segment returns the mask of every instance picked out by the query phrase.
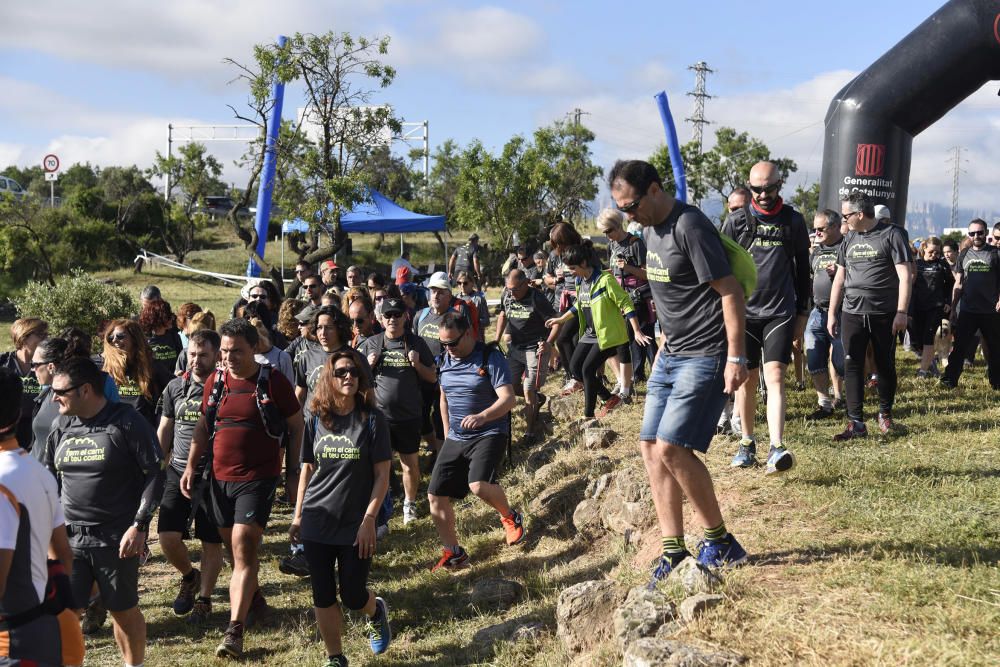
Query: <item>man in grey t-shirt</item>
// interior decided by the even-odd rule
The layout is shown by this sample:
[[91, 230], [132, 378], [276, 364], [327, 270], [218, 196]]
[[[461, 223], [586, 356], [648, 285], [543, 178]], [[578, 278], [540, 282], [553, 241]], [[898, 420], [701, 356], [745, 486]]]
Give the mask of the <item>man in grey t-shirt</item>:
[[813, 277], [813, 308], [808, 319], [805, 335], [805, 342], [807, 366], [818, 398], [819, 407], [805, 418], [812, 421], [828, 418], [833, 415], [835, 398], [830, 395], [831, 378], [828, 370], [832, 354], [832, 361], [836, 375], [833, 379], [835, 391], [839, 400], [839, 387], [844, 374], [844, 351], [842, 341], [829, 335], [827, 323], [833, 279], [836, 273], [837, 259], [843, 239], [841, 232], [841, 215], [835, 211], [827, 209], [816, 213], [813, 222], [813, 231], [817, 236], [818, 242], [810, 257], [810, 264]]
[[617, 161], [609, 176], [610, 191], [618, 209], [642, 225], [647, 251], [646, 271], [665, 341], [657, 356], [649, 377], [640, 438], [640, 447], [654, 497], [663, 548], [650, 585], [654, 586], [690, 555], [685, 546], [682, 496], [686, 496], [704, 527], [706, 538], [698, 554], [698, 563], [708, 567], [735, 566], [746, 560], [746, 552], [725, 527], [709, 471], [695, 452], [707, 452], [727, 392], [733, 393], [747, 378], [744, 324], [744, 293], [732, 270], [720, 236], [703, 212], [668, 195], [655, 168], [645, 161]]

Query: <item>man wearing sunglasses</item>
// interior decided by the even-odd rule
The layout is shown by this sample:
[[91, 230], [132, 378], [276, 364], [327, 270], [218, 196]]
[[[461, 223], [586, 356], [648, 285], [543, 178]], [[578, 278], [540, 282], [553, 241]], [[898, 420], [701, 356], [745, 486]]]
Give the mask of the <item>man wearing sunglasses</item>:
[[867, 436], [863, 413], [865, 354], [870, 342], [879, 379], [877, 387], [879, 398], [878, 427], [883, 435], [888, 434], [893, 426], [892, 414], [897, 383], [895, 360], [895, 335], [907, 328], [912, 282], [912, 253], [902, 228], [875, 219], [874, 205], [866, 194], [856, 190], [841, 202], [841, 215], [851, 229], [841, 246], [837, 262], [838, 266], [831, 292], [827, 330], [833, 338], [840, 333], [845, 351], [845, 387], [848, 423], [844, 431], [834, 436], [836, 442]]
[[827, 209], [818, 212], [813, 219], [813, 232], [818, 240], [810, 261], [813, 278], [813, 308], [810, 314], [805, 332], [805, 340], [807, 367], [818, 397], [818, 408], [807, 416], [806, 420], [819, 420], [833, 416], [835, 399], [830, 393], [829, 363], [831, 356], [836, 375], [835, 388], [839, 386], [844, 376], [844, 349], [840, 338], [830, 336], [827, 327], [831, 293], [838, 255], [844, 237], [841, 233], [841, 215], [835, 211]]
[[160, 501], [163, 489], [162, 455], [152, 426], [127, 403], [109, 403], [104, 396], [104, 377], [89, 359], [75, 357], [57, 366], [52, 381], [51, 390], [62, 416], [47, 438], [43, 462], [57, 477], [73, 556], [71, 584], [75, 601], [87, 601], [96, 582], [105, 608], [110, 612], [115, 626], [114, 636], [121, 656], [127, 666], [143, 664], [146, 641], [146, 623], [138, 605], [138, 568], [150, 521]]
[[958, 310], [957, 320], [953, 328], [955, 340], [941, 384], [949, 388], [957, 387], [964, 365], [964, 360], [975, 347], [975, 333], [981, 332], [986, 354], [988, 379], [993, 389], [1000, 390], [1000, 325], [1000, 249], [986, 243], [989, 230], [986, 221], [975, 219], [969, 223], [968, 234], [973, 244], [960, 253], [954, 268], [956, 279], [953, 289], [952, 313]]
[[750, 206], [730, 212], [721, 231], [739, 242], [753, 256], [758, 272], [757, 287], [746, 303], [746, 341], [749, 375], [748, 380], [736, 394], [735, 407], [741, 419], [742, 439], [730, 466], [748, 468], [756, 465], [755, 417], [757, 404], [758, 370], [763, 362], [763, 377], [767, 390], [767, 416], [770, 445], [765, 474], [785, 473], [794, 466], [794, 458], [783, 442], [786, 406], [784, 382], [786, 368], [791, 359], [793, 342], [801, 339], [805, 328], [811, 291], [809, 254], [810, 246], [808, 230], [801, 214], [783, 201], [780, 195], [781, 175], [777, 165], [767, 161], [755, 164], [751, 169], [747, 186], [751, 193]]

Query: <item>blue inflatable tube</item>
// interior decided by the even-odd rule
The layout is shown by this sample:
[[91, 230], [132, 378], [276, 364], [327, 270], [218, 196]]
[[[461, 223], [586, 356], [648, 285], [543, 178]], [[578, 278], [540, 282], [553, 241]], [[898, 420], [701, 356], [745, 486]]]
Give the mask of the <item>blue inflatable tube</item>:
[[666, 142], [672, 166], [676, 191], [675, 198], [687, 203], [687, 192], [686, 175], [674, 122], [670, 110], [666, 93], [662, 91], [654, 96], [659, 109], [666, 136]]

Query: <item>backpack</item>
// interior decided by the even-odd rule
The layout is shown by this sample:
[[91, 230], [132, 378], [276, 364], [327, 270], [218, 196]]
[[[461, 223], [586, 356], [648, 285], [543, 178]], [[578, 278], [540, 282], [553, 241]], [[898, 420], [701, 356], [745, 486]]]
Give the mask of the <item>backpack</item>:
[[[471, 313], [475, 306], [453, 295], [448, 310], [454, 310], [463, 315], [477, 337], [479, 332], [479, 325], [478, 310], [476, 319], [472, 317]], [[414, 318], [413, 327], [413, 331], [419, 336], [419, 329], [421, 321], [430, 313], [430, 307], [428, 306], [419, 311]]]
[[[386, 343], [385, 332], [381, 332], [382, 337], [379, 352], [375, 363], [371, 367], [373, 378], [378, 376], [383, 363], [386, 350]], [[410, 331], [405, 331], [402, 338], [404, 355], [408, 360], [409, 351], [413, 349], [414, 345], [411, 345], [411, 341], [415, 344], [416, 335]]]
[[719, 232], [720, 239], [730, 263], [733, 274], [741, 286], [744, 294], [744, 301], [748, 300], [755, 290], [757, 285], [757, 270], [755, 262], [748, 250], [735, 240], [726, 234]]
[[[270, 437], [280, 442], [285, 436], [287, 429], [287, 422], [271, 398], [270, 379], [273, 367], [268, 364], [260, 364], [255, 391], [256, 403], [264, 425], [266, 434]], [[204, 416], [206, 420], [206, 426], [211, 438], [214, 438], [218, 408], [225, 390], [225, 382], [226, 370], [217, 369], [212, 392], [209, 397]]]

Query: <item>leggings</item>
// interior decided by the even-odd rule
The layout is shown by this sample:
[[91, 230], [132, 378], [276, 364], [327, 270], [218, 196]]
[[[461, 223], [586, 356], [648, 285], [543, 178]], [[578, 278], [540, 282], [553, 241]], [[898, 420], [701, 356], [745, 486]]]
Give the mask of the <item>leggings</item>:
[[575, 314], [573, 318], [563, 324], [556, 341], [556, 345], [559, 353], [564, 372], [566, 375], [567, 379], [572, 379], [583, 380], [572, 369], [571, 359], [574, 357], [578, 332], [578, 316]]
[[840, 323], [842, 340], [845, 351], [845, 380], [847, 416], [854, 421], [863, 422], [863, 407], [866, 351], [870, 342], [873, 348], [874, 360], [879, 377], [878, 387], [879, 409], [882, 414], [890, 415], [893, 407], [897, 384], [897, 377], [895, 365], [895, 347], [896, 339], [892, 332], [893, 314], [859, 315], [842, 312]]
[[976, 338], [977, 332], [981, 332], [984, 351], [987, 363], [987, 375], [992, 389], [1000, 389], [1000, 361], [995, 358], [994, 350], [1000, 349], [1000, 313], [973, 313], [961, 308], [954, 330], [954, 343], [944, 375], [952, 384], [957, 385], [964, 368], [964, 361], [970, 350], [974, 356], [977, 343]]
[[584, 418], [594, 418], [597, 396], [605, 400], [609, 399], [611, 395], [605, 386], [602, 378], [604, 366], [607, 360], [617, 353], [618, 347], [610, 347], [602, 351], [597, 342], [588, 343], [584, 342], [578, 342], [571, 361], [573, 376], [583, 381], [585, 400]]
[[311, 578], [313, 603], [316, 608], [325, 609], [337, 603], [337, 585], [334, 571], [339, 579], [341, 599], [346, 607], [352, 610], [361, 610], [369, 600], [367, 585], [372, 559], [359, 559], [357, 546], [347, 545], [330, 545], [311, 541], [303, 540], [303, 544]]

